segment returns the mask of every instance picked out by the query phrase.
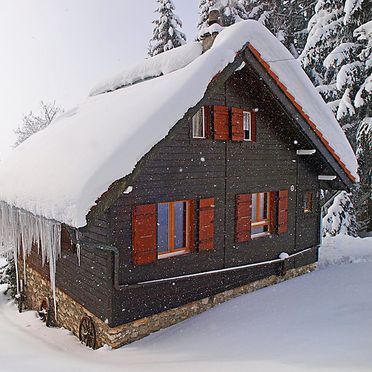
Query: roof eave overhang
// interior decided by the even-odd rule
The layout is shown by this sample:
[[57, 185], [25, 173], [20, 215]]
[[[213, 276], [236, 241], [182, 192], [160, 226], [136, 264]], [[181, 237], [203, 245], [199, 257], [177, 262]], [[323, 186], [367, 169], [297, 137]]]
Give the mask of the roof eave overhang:
[[301, 106], [297, 104], [293, 96], [292, 97], [285, 87], [271, 70], [269, 65], [265, 62], [256, 49], [249, 43], [243, 51], [243, 58], [263, 80], [277, 98], [280, 104], [290, 117], [295, 118], [294, 122], [298, 127], [299, 130], [308, 138], [312, 145], [316, 148], [340, 179], [347, 189], [351, 189], [355, 181], [354, 177], [350, 173], [343, 164], [340, 158], [336, 159], [337, 154], [331, 152], [332, 149], [319, 131], [309, 118], [302, 110]]

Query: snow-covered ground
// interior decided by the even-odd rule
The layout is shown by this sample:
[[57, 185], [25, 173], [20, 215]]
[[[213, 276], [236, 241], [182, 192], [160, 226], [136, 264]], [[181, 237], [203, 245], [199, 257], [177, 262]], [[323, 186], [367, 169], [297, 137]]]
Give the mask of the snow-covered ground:
[[[39, 372], [130, 371], [257, 371], [261, 372], [356, 371], [372, 371], [372, 238], [358, 239], [344, 237], [327, 239], [321, 251], [321, 270], [232, 300], [200, 315], [152, 335], [143, 340], [117, 350], [102, 349], [98, 351], [87, 350], [67, 330], [49, 329], [37, 319], [34, 312], [18, 313], [13, 303], [8, 301], [5, 296], [0, 296], [0, 372], [35, 371]], [[334, 265], [341, 262], [355, 262], [350, 264]]]

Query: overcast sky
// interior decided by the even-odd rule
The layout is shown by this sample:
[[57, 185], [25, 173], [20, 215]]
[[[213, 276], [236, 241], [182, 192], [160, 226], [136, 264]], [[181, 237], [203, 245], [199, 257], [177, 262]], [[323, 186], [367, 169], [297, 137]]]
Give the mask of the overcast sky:
[[[0, 159], [8, 155], [15, 140], [14, 131], [22, 122], [22, 114], [32, 110], [37, 113], [40, 101], [55, 101], [65, 109], [69, 109], [84, 99], [97, 82], [118, 72], [126, 66], [146, 57], [148, 43], [152, 33], [152, 21], [155, 16], [156, 0], [0, 0], [0, 83]], [[177, 12], [184, 24], [183, 30], [190, 41], [194, 39], [197, 20], [198, 0], [174, 0]]]

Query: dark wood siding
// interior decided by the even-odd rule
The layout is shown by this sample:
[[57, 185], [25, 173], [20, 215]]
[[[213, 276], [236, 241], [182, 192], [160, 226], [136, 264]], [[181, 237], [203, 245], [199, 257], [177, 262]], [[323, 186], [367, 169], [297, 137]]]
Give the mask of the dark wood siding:
[[[219, 105], [251, 110], [258, 108], [256, 119], [256, 142], [241, 142], [192, 139], [190, 135], [191, 120], [186, 118], [179, 123], [173, 133], [173, 138], [156, 146], [157, 155], [143, 163], [138, 176], [132, 184], [134, 190], [128, 195], [122, 195], [110, 211], [110, 244], [120, 249], [120, 260], [119, 283], [131, 285], [152, 280], [174, 277], [274, 259], [282, 252], [292, 254], [308, 246], [297, 242], [296, 227], [296, 210], [298, 203], [297, 176], [298, 168], [295, 141], [302, 136], [294, 131], [288, 117], [262, 85], [252, 74], [247, 78], [248, 71], [243, 69], [211, 93], [207, 93], [202, 105]], [[134, 266], [131, 257], [132, 248], [131, 235], [131, 210], [135, 205], [179, 200], [198, 200], [215, 197], [215, 250], [206, 252], [196, 252], [159, 260], [152, 264], [140, 267]], [[142, 284], [115, 292], [113, 313], [115, 325], [174, 307], [219, 291], [279, 272], [278, 265], [265, 265], [259, 267], [225, 273], [147, 285]], [[235, 203], [237, 194], [283, 190], [288, 189], [288, 231], [280, 235], [260, 238], [237, 244], [235, 240]], [[306, 253], [302, 262], [315, 262], [316, 254]], [[318, 228], [317, 221], [312, 221], [308, 228], [315, 236]], [[198, 211], [195, 207], [194, 218], [197, 229]], [[295, 266], [295, 259], [291, 259], [290, 265]], [[301, 263], [299, 256], [296, 261]]]
[[[103, 320], [110, 318], [111, 312], [111, 307], [113, 275], [112, 253], [97, 250], [82, 245], [80, 256], [80, 266], [79, 263], [79, 258], [75, 249], [71, 249], [70, 244], [63, 240], [61, 256], [57, 261], [56, 280], [56, 286], [75, 300], [80, 303], [97, 316]], [[31, 254], [27, 258], [27, 263], [33, 268], [49, 280], [50, 276], [49, 271], [49, 263], [47, 262], [43, 265], [41, 257], [36, 247], [33, 247]]]
[[[288, 267], [297, 267], [316, 261], [319, 238], [319, 204], [315, 197], [315, 210], [313, 214], [302, 215], [302, 194], [308, 186], [317, 194], [319, 190], [317, 175], [322, 163], [318, 158], [300, 158], [295, 154], [298, 147], [307, 145], [306, 139], [294, 126], [285, 112], [261, 80], [245, 67], [226, 81], [213, 86], [213, 90], [208, 91], [199, 106], [225, 106], [258, 111], [255, 115], [255, 141], [249, 142], [227, 140], [193, 139], [191, 135], [191, 117], [186, 117], [175, 126], [165, 140], [156, 145], [138, 164], [129, 185], [134, 189], [128, 194], [121, 194], [114, 204], [100, 217], [90, 220], [87, 227], [81, 230], [82, 239], [88, 243], [101, 243], [116, 247], [119, 251], [118, 272], [114, 274], [113, 253], [83, 247], [81, 267], [77, 265], [76, 255], [71, 252], [66, 253], [59, 265], [60, 271], [57, 283], [60, 287], [100, 317], [108, 319], [111, 326], [117, 325], [187, 303], [224, 290], [278, 273], [280, 266], [276, 263], [216, 274], [150, 284], [141, 283], [162, 279], [261, 262], [278, 258], [281, 252], [293, 254], [309, 247], [316, 247], [289, 260]], [[195, 200], [193, 214], [195, 243], [199, 234], [199, 200], [214, 198], [214, 249], [210, 251], [194, 251], [184, 255], [161, 259], [147, 265], [134, 265], [132, 257], [133, 250], [132, 231], [132, 210], [139, 205], [184, 200]], [[288, 219], [286, 232], [237, 243], [235, 239], [237, 195], [261, 192], [277, 192], [288, 189]], [[117, 273], [117, 284], [122, 288], [114, 287], [114, 277]], [[230, 139], [233, 131], [231, 127], [229, 133]]]

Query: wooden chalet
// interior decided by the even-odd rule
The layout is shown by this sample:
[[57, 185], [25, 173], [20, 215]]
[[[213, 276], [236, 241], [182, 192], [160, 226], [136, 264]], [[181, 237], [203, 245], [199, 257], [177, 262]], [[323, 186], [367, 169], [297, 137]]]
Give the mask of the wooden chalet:
[[[319, 196], [321, 188], [350, 189], [357, 174], [338, 149], [350, 153], [351, 163], [355, 160], [341, 129], [337, 129], [331, 113], [299, 68], [282, 45], [262, 26], [252, 20], [224, 29], [217, 37], [217, 31], [205, 34], [205, 44], [216, 44], [178, 71], [126, 86], [112, 88], [112, 92], [97, 94], [89, 99], [114, 99], [121, 91], [150, 90], [163, 80], [177, 80], [177, 73], [184, 73], [184, 89], [192, 89], [187, 84], [193, 76], [192, 66], [214, 64], [219, 53], [232, 44], [222, 68], [218, 67], [193, 106], [183, 107], [183, 112], [158, 141], [132, 165], [132, 171], [112, 180], [106, 192], [95, 195], [96, 203], [86, 214], [86, 224], [78, 227], [61, 220], [61, 255], [57, 262], [56, 279], [56, 314], [52, 315], [57, 323], [79, 334], [84, 342], [95, 347], [107, 344], [117, 347], [200, 312], [238, 294], [258, 288], [313, 269], [317, 259], [321, 233]], [[52, 311], [49, 268], [43, 264], [35, 247], [24, 262], [19, 261], [20, 278], [26, 278], [24, 291], [27, 307]], [[265, 55], [265, 49], [279, 49], [280, 68]], [[108, 156], [113, 161], [124, 166], [127, 160], [124, 147], [116, 158]], [[327, 124], [340, 139], [333, 144], [326, 132]], [[309, 95], [309, 99], [296, 97], [296, 89]], [[26, 157], [32, 149], [31, 145], [23, 151]], [[163, 106], [164, 118], [166, 121], [168, 106]], [[317, 113], [318, 122], [311, 114], [311, 108]], [[295, 79], [295, 88], [285, 83]], [[146, 128], [136, 134], [146, 136]], [[142, 104], [143, 112], [152, 105]], [[62, 163], [57, 166], [69, 168], [69, 164]], [[167, 89], [172, 97], [172, 84]], [[66, 118], [54, 125], [61, 126]], [[66, 152], [72, 151], [66, 143]]]

